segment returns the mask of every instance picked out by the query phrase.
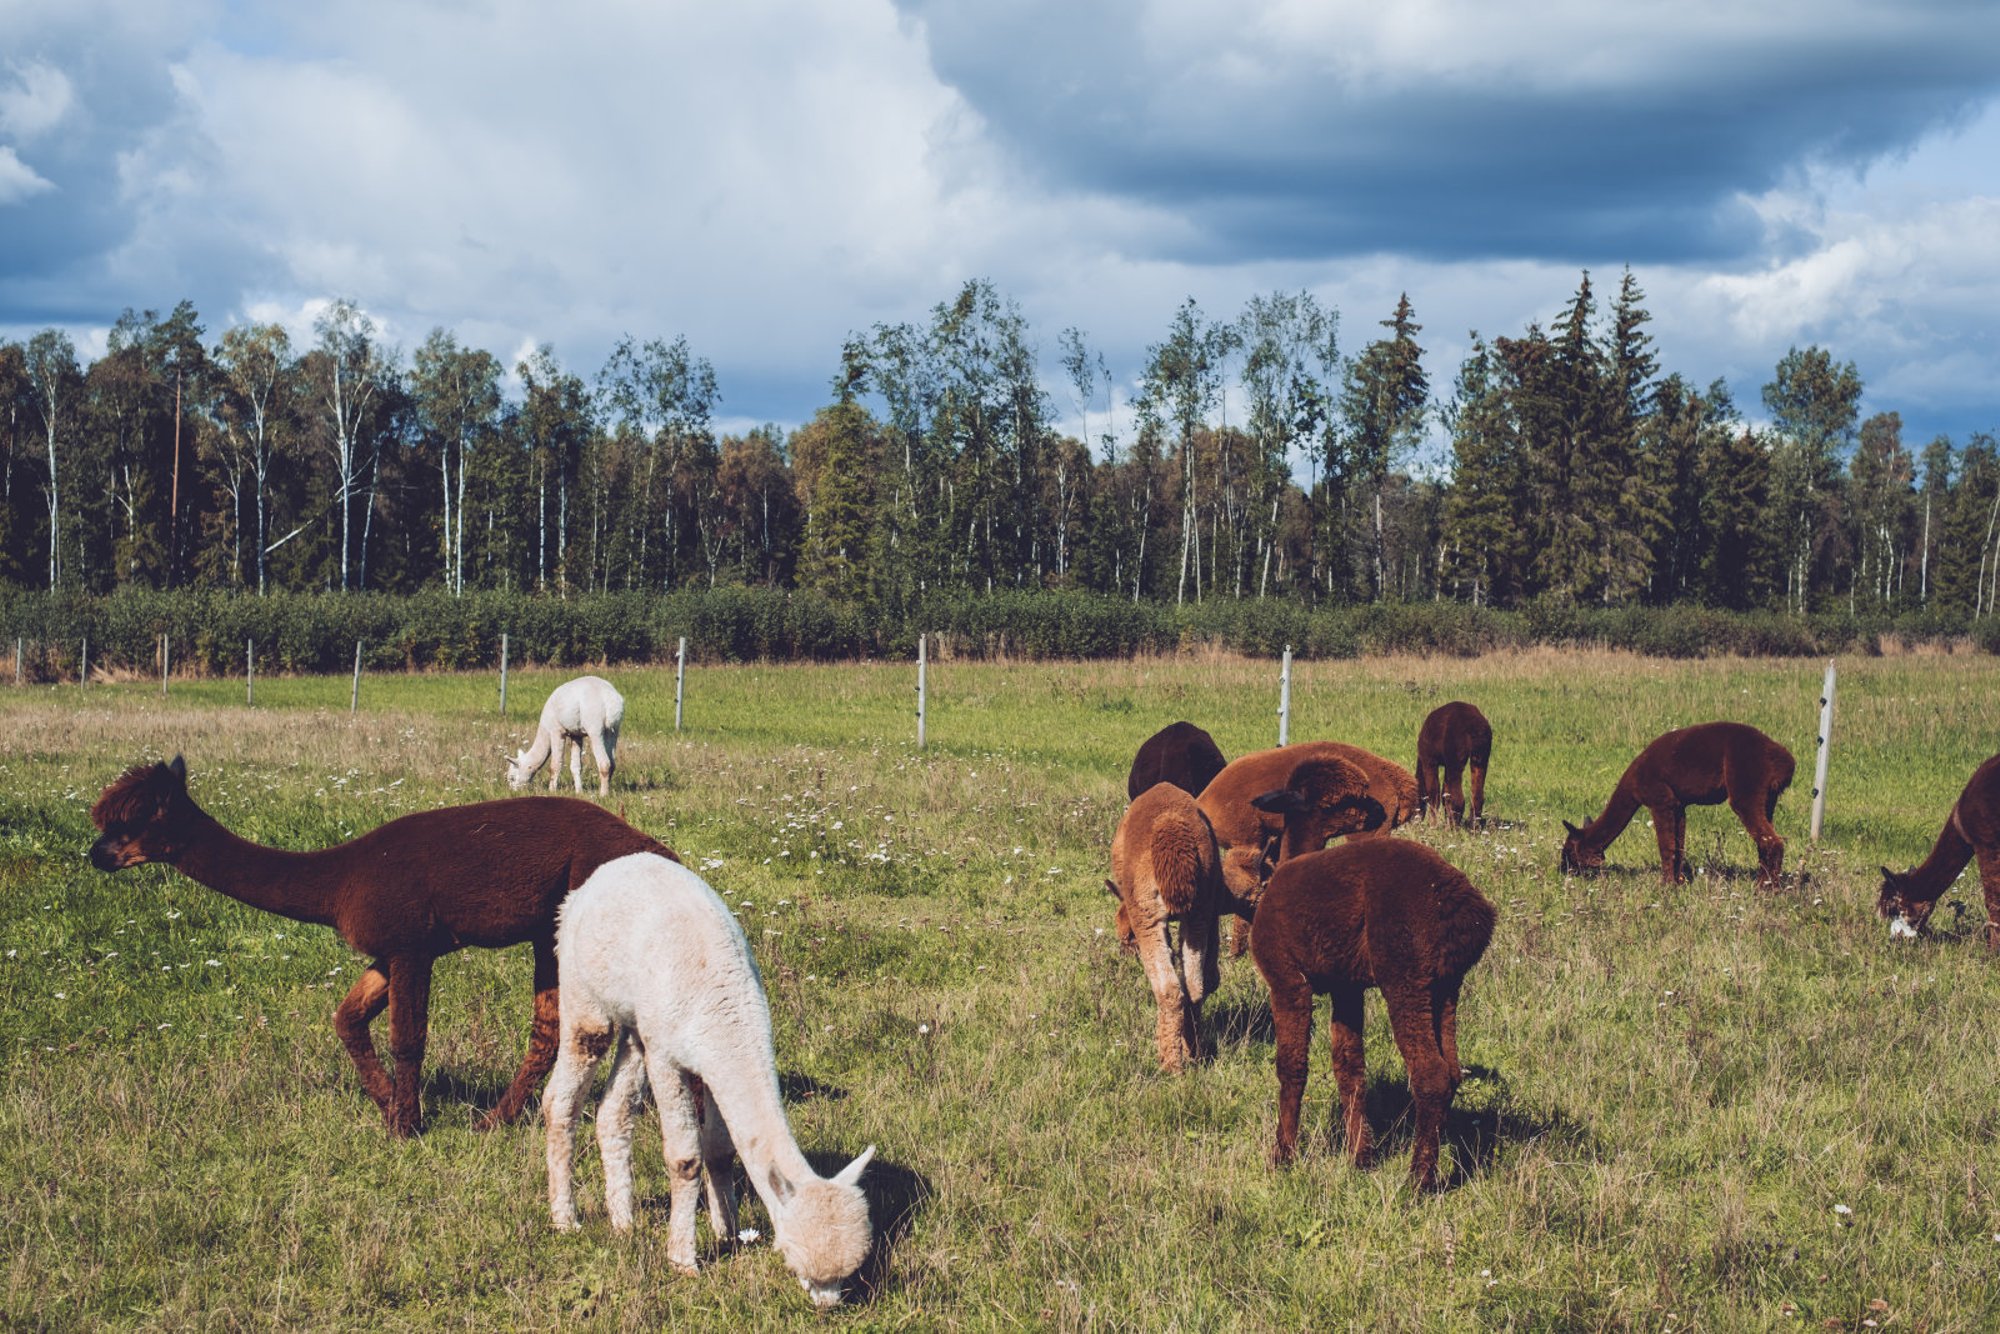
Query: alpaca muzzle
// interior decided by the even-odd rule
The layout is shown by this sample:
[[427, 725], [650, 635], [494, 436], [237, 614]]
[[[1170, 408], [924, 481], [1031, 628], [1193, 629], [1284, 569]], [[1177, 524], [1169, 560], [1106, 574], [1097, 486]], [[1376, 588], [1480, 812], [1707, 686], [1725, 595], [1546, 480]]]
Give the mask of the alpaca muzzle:
[[1920, 934], [1918, 928], [1912, 924], [1904, 914], [1898, 913], [1889, 923], [1889, 933], [1891, 940], [1906, 939], [1915, 940]]
[[104, 835], [94, 842], [90, 850], [89, 858], [93, 866], [100, 871], [113, 872], [144, 863], [149, 860], [136, 842]]

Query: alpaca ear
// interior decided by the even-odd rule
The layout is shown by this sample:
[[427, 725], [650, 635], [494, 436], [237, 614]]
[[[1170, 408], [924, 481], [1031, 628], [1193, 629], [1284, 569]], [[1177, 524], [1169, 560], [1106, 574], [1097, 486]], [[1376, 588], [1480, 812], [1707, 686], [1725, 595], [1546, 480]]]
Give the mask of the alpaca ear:
[[865, 1150], [838, 1173], [834, 1180], [836, 1184], [851, 1187], [857, 1185], [863, 1171], [872, 1159], [876, 1151], [875, 1146], [871, 1144]]
[[182, 755], [176, 754], [167, 766], [168, 771], [184, 785], [186, 780], [186, 766]]
[[1107, 877], [1103, 882], [1106, 889], [1114, 898], [1122, 900], [1122, 896], [1116, 883]]
[[1562, 824], [1571, 836], [1575, 836], [1580, 835], [1581, 831], [1576, 825], [1572, 824], [1566, 820], [1562, 820]]
[[790, 1203], [795, 1193], [795, 1186], [781, 1174], [774, 1165], [768, 1170], [767, 1180], [777, 1199], [782, 1203]]
[[1894, 883], [1898, 877], [1887, 866], [1881, 866], [1880, 868], [1885, 883]]
[[1305, 798], [1299, 792], [1289, 789], [1277, 789], [1252, 798], [1250, 804], [1257, 809], [1270, 813], [1289, 814], [1298, 812], [1304, 809]]

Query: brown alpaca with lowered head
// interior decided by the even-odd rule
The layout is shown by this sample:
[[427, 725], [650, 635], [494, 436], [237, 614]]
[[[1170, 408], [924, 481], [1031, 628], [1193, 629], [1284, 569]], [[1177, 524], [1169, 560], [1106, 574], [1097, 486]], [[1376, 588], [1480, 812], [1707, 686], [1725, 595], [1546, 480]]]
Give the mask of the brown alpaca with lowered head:
[[1568, 832], [1560, 862], [1564, 872], [1602, 869], [1605, 851], [1643, 805], [1651, 812], [1661, 857], [1663, 881], [1670, 884], [1692, 878], [1685, 854], [1685, 807], [1728, 803], [1758, 846], [1759, 888], [1776, 889], [1780, 882], [1785, 844], [1771, 823], [1777, 802], [1792, 780], [1796, 763], [1788, 750], [1754, 727], [1734, 722], [1710, 722], [1668, 732], [1654, 740], [1628, 765], [1601, 814], [1581, 827], [1563, 822]]
[[1128, 775], [1128, 800], [1135, 800], [1156, 783], [1168, 782], [1197, 798], [1210, 781], [1226, 767], [1227, 760], [1206, 731], [1186, 721], [1177, 721], [1160, 730], [1140, 745]]
[[[1286, 824], [1283, 818], [1258, 809], [1253, 800], [1267, 792], [1290, 787], [1302, 765], [1314, 763], [1313, 814], [1298, 830], [1301, 846], [1321, 847], [1329, 838], [1385, 832], [1409, 820], [1417, 809], [1417, 786], [1413, 776], [1392, 761], [1352, 745], [1328, 741], [1299, 743], [1245, 755], [1229, 764], [1203, 791], [1198, 802], [1214, 829], [1218, 844], [1225, 850], [1264, 859], [1263, 877], [1267, 878]], [[1241, 956], [1248, 944], [1248, 921], [1240, 916], [1232, 934], [1231, 956]]]
[[[1416, 1114], [1410, 1176], [1420, 1190], [1434, 1188], [1442, 1125], [1462, 1076], [1456, 1044], [1456, 1010], [1464, 976], [1485, 953], [1497, 919], [1493, 906], [1463, 875], [1427, 846], [1405, 840], [1365, 839], [1285, 858], [1274, 872], [1255, 910], [1250, 953], [1270, 992], [1279, 1085], [1278, 1124], [1270, 1161], [1284, 1166], [1296, 1153], [1301, 1106], [1308, 1073], [1314, 998], [1331, 997], [1331, 1051], [1349, 1153], [1356, 1166], [1364, 1165], [1371, 1147], [1365, 1104], [1364, 995], [1369, 987], [1379, 988], [1387, 1005], [1393, 1034], [1407, 1068]], [[1288, 812], [1305, 804], [1297, 791], [1277, 791], [1259, 799], [1264, 809]]]
[[1470, 819], [1476, 824], [1482, 819], [1484, 786], [1493, 740], [1491, 725], [1480, 710], [1468, 703], [1453, 700], [1430, 712], [1420, 729], [1416, 775], [1419, 788], [1420, 814], [1435, 816], [1441, 809], [1450, 825], [1459, 826], [1466, 816], [1467, 800], [1460, 781], [1469, 764], [1471, 775]]
[[1926, 861], [1901, 875], [1882, 866], [1883, 881], [1878, 900], [1878, 912], [1890, 922], [1891, 938], [1916, 936], [1922, 933], [1939, 899], [1976, 855], [1987, 913], [1985, 938], [1989, 951], [2000, 951], [2000, 754], [1980, 765], [1953, 806]]
[[[89, 851], [92, 864], [104, 872], [161, 861], [207, 887], [254, 907], [305, 923], [332, 926], [346, 944], [372, 960], [334, 1014], [335, 1029], [393, 1135], [412, 1135], [422, 1128], [419, 1074], [426, 1044], [429, 988], [434, 960], [465, 946], [496, 948], [532, 941], [535, 955], [535, 1007], [528, 1053], [507, 1091], [479, 1128], [513, 1120], [549, 1072], [555, 1058], [559, 1013], [554, 943], [556, 912], [565, 896], [605, 862], [643, 851], [679, 860], [666, 846], [590, 801], [545, 797], [478, 803], [407, 815], [341, 845], [308, 853], [263, 847], [232, 834], [196, 805], [187, 792], [185, 764], [178, 756], [170, 763], [134, 767], [105, 789], [90, 813], [102, 834]], [[389, 1010], [393, 1083], [379, 1060], [369, 1026], [385, 1007]]]
[[[1219, 916], [1226, 900], [1221, 859], [1213, 834], [1190, 794], [1164, 781], [1146, 790], [1131, 804], [1117, 828], [1112, 847], [1112, 876], [1105, 885], [1119, 901], [1119, 924], [1131, 930], [1157, 1006], [1156, 1042], [1161, 1068], [1175, 1072], [1199, 1055], [1197, 1023], [1201, 1001], [1219, 984], [1217, 952]], [[1170, 924], [1180, 925], [1180, 942], [1176, 948]]]

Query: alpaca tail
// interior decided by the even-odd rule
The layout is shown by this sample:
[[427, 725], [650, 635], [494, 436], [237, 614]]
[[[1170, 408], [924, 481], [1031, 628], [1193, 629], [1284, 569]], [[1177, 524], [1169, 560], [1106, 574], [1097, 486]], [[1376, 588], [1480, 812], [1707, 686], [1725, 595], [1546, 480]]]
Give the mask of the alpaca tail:
[[1497, 920], [1497, 912], [1489, 900], [1467, 880], [1439, 885], [1438, 936], [1440, 944], [1440, 962], [1447, 973], [1463, 975], [1478, 962], [1489, 945]]
[[1202, 838], [1206, 832], [1199, 824], [1199, 817], [1191, 819], [1175, 815], [1160, 820], [1154, 827], [1151, 843], [1151, 859], [1156, 888], [1162, 904], [1170, 914], [1180, 915], [1191, 911], [1199, 898], [1203, 875]]

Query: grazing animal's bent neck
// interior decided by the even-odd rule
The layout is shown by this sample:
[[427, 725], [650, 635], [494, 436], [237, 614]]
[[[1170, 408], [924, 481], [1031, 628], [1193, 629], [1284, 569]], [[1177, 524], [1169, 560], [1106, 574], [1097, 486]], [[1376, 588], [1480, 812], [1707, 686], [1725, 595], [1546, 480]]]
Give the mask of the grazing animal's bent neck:
[[1630, 785], [1621, 778], [1600, 814], [1577, 830], [1577, 838], [1588, 849], [1600, 853], [1618, 838], [1631, 821], [1640, 804]]
[[1945, 891], [1972, 860], [1974, 849], [1961, 828], [1958, 807], [1955, 803], [1940, 832], [1932, 850], [1924, 862], [1906, 872], [1902, 879], [1906, 886], [1920, 891], [1930, 899], [1935, 899]]

